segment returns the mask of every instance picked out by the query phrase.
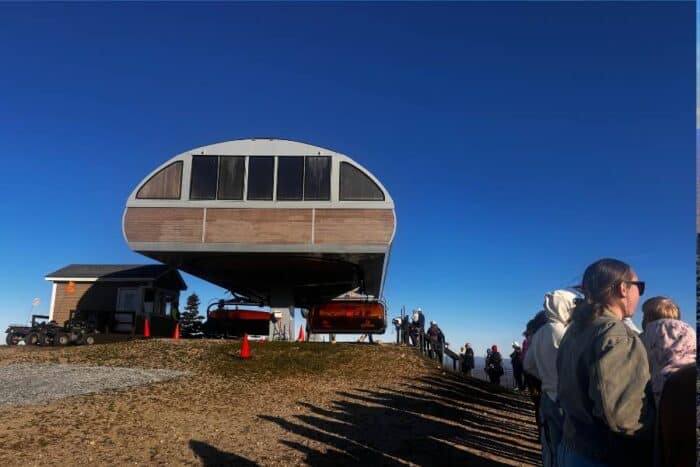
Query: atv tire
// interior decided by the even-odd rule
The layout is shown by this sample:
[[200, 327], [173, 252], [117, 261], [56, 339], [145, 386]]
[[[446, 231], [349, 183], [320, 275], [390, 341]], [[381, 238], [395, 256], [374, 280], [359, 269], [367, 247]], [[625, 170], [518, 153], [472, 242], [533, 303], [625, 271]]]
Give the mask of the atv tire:
[[31, 346], [35, 345], [38, 343], [39, 337], [37, 333], [35, 332], [30, 332], [24, 337], [24, 341], [26, 345]]
[[61, 346], [67, 346], [70, 342], [70, 338], [68, 334], [60, 332], [55, 335], [54, 340], [54, 345]]
[[40, 333], [39, 336], [39, 345], [44, 346], [49, 346], [53, 344], [53, 339], [50, 334], [44, 333]]

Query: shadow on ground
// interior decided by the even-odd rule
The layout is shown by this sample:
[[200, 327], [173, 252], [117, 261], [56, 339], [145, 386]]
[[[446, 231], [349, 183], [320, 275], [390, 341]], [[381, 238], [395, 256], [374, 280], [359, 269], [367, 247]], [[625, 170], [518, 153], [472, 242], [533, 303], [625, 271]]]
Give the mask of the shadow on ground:
[[193, 452], [201, 461], [203, 467], [226, 466], [233, 466], [250, 467], [257, 466], [258, 464], [240, 456], [222, 451], [202, 441], [190, 440], [189, 445]]
[[[306, 414], [296, 415], [292, 419], [263, 415], [259, 417], [303, 438], [303, 442], [284, 440], [280, 442], [304, 454], [304, 461], [311, 465], [348, 465], [360, 462], [375, 465], [394, 465], [409, 462], [420, 465], [466, 465], [473, 466], [540, 465], [539, 449], [532, 405], [527, 397], [492, 386], [482, 381], [447, 374], [434, 377], [405, 381], [401, 386], [370, 391], [361, 389], [338, 391], [330, 409], [299, 402], [308, 409]], [[318, 442], [325, 446], [317, 450]]]

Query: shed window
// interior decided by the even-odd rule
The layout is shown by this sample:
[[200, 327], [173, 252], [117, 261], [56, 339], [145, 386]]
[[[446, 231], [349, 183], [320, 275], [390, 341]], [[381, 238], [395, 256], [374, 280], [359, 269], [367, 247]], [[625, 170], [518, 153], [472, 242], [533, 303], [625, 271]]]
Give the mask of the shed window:
[[305, 167], [304, 200], [330, 200], [330, 181], [331, 157], [325, 156], [313, 156], [305, 158]]
[[261, 157], [249, 157], [249, 164], [248, 187], [248, 200], [273, 200], [274, 157], [268, 156]]
[[304, 172], [304, 157], [278, 157], [277, 187], [277, 200], [303, 200]]
[[183, 161], [177, 161], [162, 169], [150, 178], [137, 192], [136, 198], [141, 199], [179, 199], [181, 191], [182, 169]]
[[216, 198], [217, 184], [217, 175], [218, 157], [212, 156], [192, 156], [192, 162], [190, 200], [212, 200]]
[[224, 200], [243, 200], [243, 190], [245, 175], [245, 158], [240, 156], [229, 157], [227, 156], [220, 156], [219, 161], [218, 190], [217, 199]]
[[371, 180], [368, 176], [356, 167], [346, 162], [341, 162], [340, 171], [340, 194], [339, 199], [342, 201], [382, 201], [385, 199], [382, 191], [375, 182]]

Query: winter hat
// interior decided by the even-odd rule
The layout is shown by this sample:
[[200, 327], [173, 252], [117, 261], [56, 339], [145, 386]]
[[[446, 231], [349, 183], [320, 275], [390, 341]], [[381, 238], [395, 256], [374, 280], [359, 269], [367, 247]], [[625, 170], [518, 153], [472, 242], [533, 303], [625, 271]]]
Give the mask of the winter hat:
[[491, 350], [495, 352], [499, 351], [498, 350], [496, 345], [492, 345], [492, 346]]
[[520, 345], [515, 341], [512, 343], [512, 347], [519, 349], [520, 349]]

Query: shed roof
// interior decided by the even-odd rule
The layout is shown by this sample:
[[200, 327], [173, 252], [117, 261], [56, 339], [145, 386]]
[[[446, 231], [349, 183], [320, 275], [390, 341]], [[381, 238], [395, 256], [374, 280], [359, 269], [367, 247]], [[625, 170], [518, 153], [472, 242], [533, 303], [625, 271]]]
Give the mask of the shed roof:
[[152, 281], [158, 280], [168, 274], [173, 274], [180, 290], [186, 290], [186, 285], [179, 272], [175, 269], [169, 266], [161, 264], [71, 264], [46, 275], [45, 280], [75, 279], [98, 280]]

